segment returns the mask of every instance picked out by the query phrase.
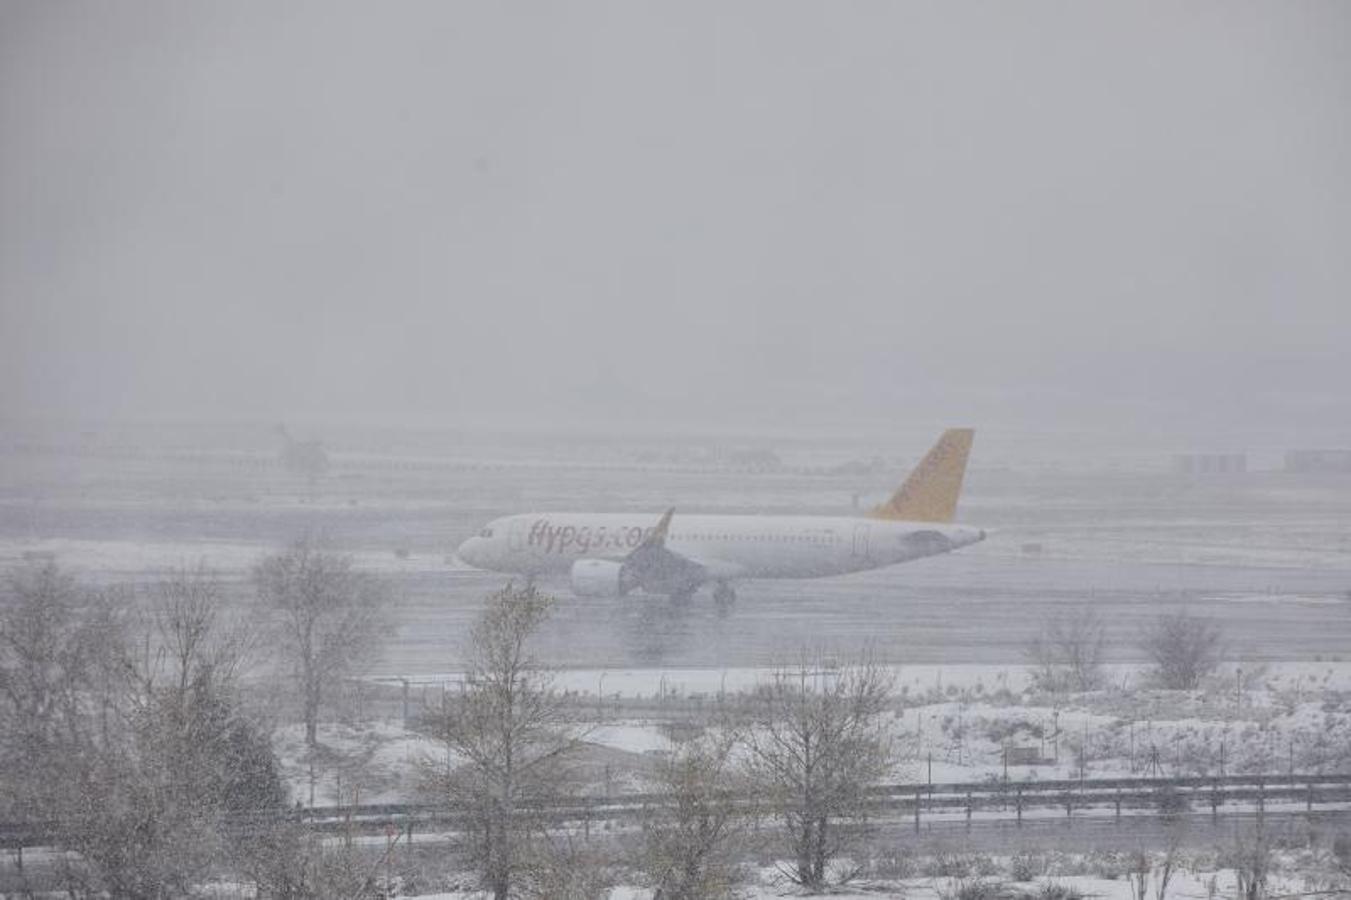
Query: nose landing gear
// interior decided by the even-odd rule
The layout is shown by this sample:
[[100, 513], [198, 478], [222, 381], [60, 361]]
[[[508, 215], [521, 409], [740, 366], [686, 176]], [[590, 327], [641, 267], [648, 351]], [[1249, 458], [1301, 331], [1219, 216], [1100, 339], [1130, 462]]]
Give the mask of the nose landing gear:
[[719, 582], [715, 587], [713, 594], [713, 600], [722, 608], [728, 607], [735, 602], [736, 596], [735, 590], [728, 582]]

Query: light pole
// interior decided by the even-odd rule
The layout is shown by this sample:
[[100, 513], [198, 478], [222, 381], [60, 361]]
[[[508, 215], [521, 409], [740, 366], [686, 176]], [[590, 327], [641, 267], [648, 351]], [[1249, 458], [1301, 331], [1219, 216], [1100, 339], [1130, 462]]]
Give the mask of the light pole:
[[963, 705], [959, 703], [958, 714], [957, 741], [957, 765], [962, 767], [963, 763], [964, 735], [964, 724]]
[[1135, 747], [1134, 722], [1132, 719], [1129, 724], [1129, 769], [1132, 776], [1135, 772]]
[[1086, 767], [1088, 752], [1088, 725], [1086, 717], [1081, 724], [1081, 738], [1079, 758], [1080, 768], [1080, 782], [1084, 780], [1086, 772]]

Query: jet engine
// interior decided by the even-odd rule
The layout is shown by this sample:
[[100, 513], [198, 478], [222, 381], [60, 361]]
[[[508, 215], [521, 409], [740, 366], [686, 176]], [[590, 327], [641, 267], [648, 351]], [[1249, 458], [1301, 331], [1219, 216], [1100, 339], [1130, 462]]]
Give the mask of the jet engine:
[[574, 594], [580, 597], [598, 598], [617, 597], [626, 594], [632, 586], [624, 577], [623, 564], [615, 561], [591, 559], [579, 559], [573, 565], [570, 573], [571, 587]]

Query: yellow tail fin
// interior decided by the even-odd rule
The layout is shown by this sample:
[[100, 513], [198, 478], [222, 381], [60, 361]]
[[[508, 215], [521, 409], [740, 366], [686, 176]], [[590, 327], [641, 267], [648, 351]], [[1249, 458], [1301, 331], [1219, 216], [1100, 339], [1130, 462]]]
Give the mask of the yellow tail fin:
[[974, 434], [973, 428], [948, 429], [912, 472], [904, 483], [887, 502], [870, 511], [869, 517], [882, 519], [932, 522], [952, 522], [954, 517]]

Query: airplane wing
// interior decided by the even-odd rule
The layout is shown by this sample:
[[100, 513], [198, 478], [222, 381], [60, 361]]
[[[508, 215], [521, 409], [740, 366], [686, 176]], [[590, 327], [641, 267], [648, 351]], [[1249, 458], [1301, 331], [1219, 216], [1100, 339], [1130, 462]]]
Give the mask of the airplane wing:
[[621, 571], [621, 582], [626, 588], [641, 587], [645, 592], [673, 594], [693, 590], [712, 576], [708, 566], [671, 550], [665, 546], [675, 508], [669, 508], [643, 542], [623, 559]]

